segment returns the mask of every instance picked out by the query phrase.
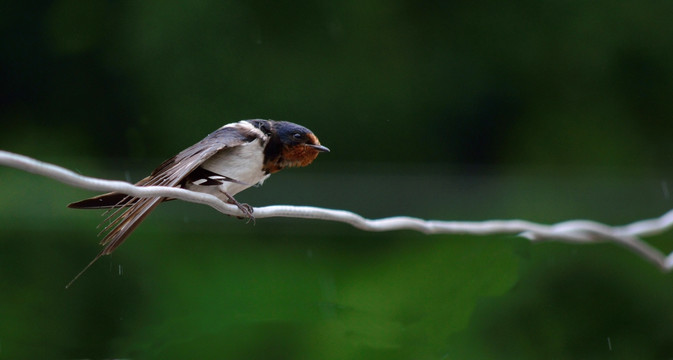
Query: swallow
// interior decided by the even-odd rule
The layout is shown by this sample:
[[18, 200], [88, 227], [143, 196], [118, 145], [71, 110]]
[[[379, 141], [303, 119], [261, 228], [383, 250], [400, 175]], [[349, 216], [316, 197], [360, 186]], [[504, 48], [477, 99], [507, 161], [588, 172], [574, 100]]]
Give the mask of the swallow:
[[[255, 119], [227, 124], [213, 132], [200, 141], [159, 165], [151, 174], [134, 185], [141, 186], [159, 186], [176, 187], [211, 194], [228, 203], [236, 205], [248, 219], [254, 220], [253, 210], [251, 205], [240, 203], [233, 196], [254, 185], [260, 185], [271, 175], [287, 167], [301, 167], [309, 165], [320, 153], [329, 151], [308, 128], [290, 122]], [[103, 209], [114, 210], [106, 220], [111, 221], [101, 232], [106, 234], [100, 243], [104, 248], [66, 287], [68, 287], [102, 256], [110, 254], [121, 245], [146, 217], [161, 203], [172, 199], [163, 197], [139, 198], [120, 193], [111, 192], [69, 204], [68, 208], [85, 209]]]

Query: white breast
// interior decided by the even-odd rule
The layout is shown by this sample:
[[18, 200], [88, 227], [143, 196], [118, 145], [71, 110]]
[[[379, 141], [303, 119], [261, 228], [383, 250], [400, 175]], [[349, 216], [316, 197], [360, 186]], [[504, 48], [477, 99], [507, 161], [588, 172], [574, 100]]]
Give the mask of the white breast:
[[261, 141], [258, 139], [248, 143], [220, 151], [205, 162], [201, 166], [206, 169], [220, 175], [228, 177], [242, 183], [226, 182], [219, 186], [221, 190], [233, 195], [254, 185], [262, 182], [270, 175], [263, 172], [263, 149]]

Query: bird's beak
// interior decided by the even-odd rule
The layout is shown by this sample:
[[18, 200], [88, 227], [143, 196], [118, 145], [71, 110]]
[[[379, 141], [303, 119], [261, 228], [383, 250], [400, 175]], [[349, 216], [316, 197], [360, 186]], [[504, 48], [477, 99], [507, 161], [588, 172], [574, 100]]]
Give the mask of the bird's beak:
[[306, 144], [306, 145], [315, 149], [321, 152], [330, 152], [330, 151], [327, 147], [320, 145], [310, 144]]

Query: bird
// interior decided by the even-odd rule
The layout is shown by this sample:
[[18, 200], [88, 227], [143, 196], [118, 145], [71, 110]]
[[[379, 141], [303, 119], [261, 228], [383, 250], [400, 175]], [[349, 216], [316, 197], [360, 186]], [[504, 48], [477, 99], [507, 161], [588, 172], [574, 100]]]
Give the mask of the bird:
[[[257, 119], [251, 119], [226, 124], [208, 135], [200, 141], [160, 164], [151, 174], [134, 185], [141, 186], [159, 186], [174, 187], [211, 194], [228, 203], [236, 205], [247, 218], [254, 221], [253, 209], [250, 205], [238, 202], [233, 196], [251, 186], [260, 185], [271, 175], [287, 167], [303, 167], [313, 162], [321, 152], [330, 152], [328, 148], [322, 145], [312, 131], [302, 126], [291, 122]], [[120, 193], [112, 192], [68, 204], [68, 208], [83, 209], [106, 209], [113, 212], [106, 220], [111, 221], [101, 232], [106, 234], [100, 243], [103, 247], [99, 254], [79, 273], [66, 285], [66, 289], [101, 257], [110, 254], [121, 245], [138, 226], [160, 203], [173, 199], [162, 197], [140, 198]]]

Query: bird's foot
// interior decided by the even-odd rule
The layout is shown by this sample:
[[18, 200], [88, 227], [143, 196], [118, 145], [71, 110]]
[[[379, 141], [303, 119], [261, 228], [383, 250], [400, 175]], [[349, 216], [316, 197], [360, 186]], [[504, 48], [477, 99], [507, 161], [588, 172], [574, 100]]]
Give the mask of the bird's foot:
[[227, 202], [231, 204], [236, 205], [241, 211], [244, 215], [243, 217], [239, 216], [236, 217], [239, 219], [243, 219], [247, 218], [247, 222], [245, 223], [252, 221], [254, 225], [255, 223], [255, 218], [253, 214], [254, 208], [250, 205], [246, 203], [241, 203], [237, 201], [234, 197], [226, 193], [224, 193], [228, 199]]
[[246, 224], [247, 223], [251, 221], [252, 221], [254, 226], [255, 222], [255, 218], [253, 214], [254, 210], [252, 206], [246, 203], [236, 203], [237, 207], [246, 215], [243, 217], [237, 217], [238, 219], [242, 219], [247, 218]]

